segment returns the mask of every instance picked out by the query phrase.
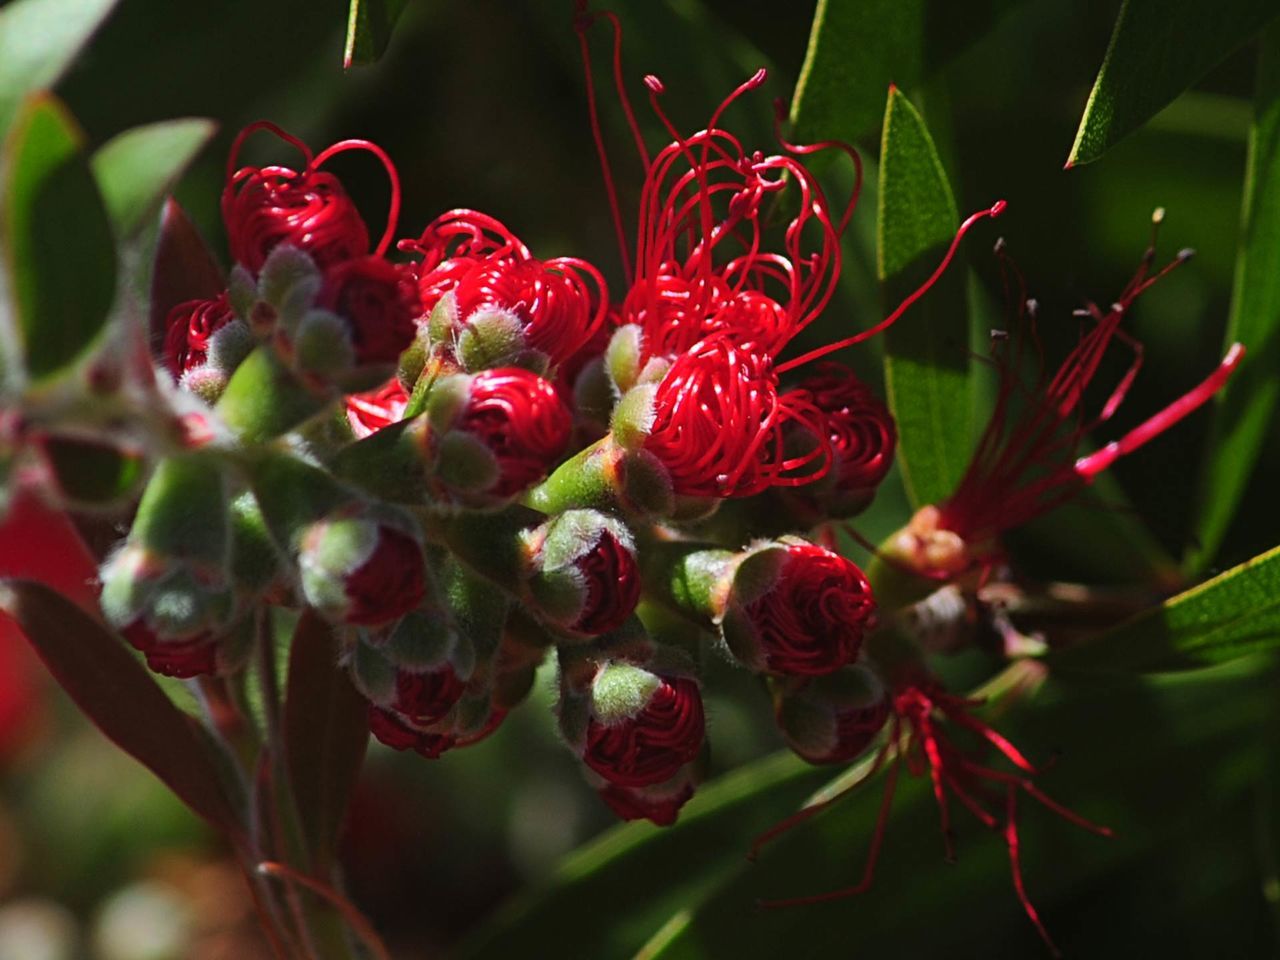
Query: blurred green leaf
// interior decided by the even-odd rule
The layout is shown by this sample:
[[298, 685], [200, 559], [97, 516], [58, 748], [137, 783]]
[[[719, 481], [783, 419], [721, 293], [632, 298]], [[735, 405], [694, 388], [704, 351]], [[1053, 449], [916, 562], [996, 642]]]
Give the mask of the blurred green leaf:
[[136, 233], [159, 208], [164, 196], [172, 189], [188, 166], [215, 133], [216, 126], [212, 121], [198, 118], [182, 118], [134, 128], [118, 135], [99, 148], [92, 157], [92, 168], [118, 238], [124, 239]]
[[51, 473], [51, 478], [63, 496], [78, 505], [92, 507], [123, 506], [125, 498], [136, 494], [143, 478], [146, 461], [141, 451], [135, 448], [84, 436], [53, 433], [38, 437], [37, 442]]
[[355, 65], [366, 65], [377, 61], [385, 51], [395, 24], [410, 0], [350, 0], [343, 66], [347, 69]]
[[1273, 0], [1222, 0], [1209, 4], [1199, 0], [1123, 0], [1100, 71], [1092, 88], [1066, 166], [1093, 162], [1117, 142], [1142, 125], [1249, 38], [1280, 11]]
[[564, 944], [565, 931], [572, 931], [572, 955], [598, 959], [632, 956], [661, 922], [683, 903], [690, 902], [715, 885], [742, 863], [752, 837], [780, 819], [830, 774], [787, 754], [777, 754], [732, 773], [699, 791], [673, 827], [660, 829], [643, 822], [617, 827], [568, 858], [545, 886], [510, 904], [457, 953], [468, 960], [541, 955], [551, 944]]
[[1050, 663], [1056, 669], [1138, 672], [1157, 672], [1196, 668], [1241, 658], [1280, 647], [1280, 546], [1176, 596], [1089, 641], [1051, 656]]
[[96, 30], [115, 7], [117, 0], [16, 0], [0, 10], [0, 138], [9, 129], [24, 98], [32, 92], [52, 86], [71, 64]]
[[941, 0], [818, 0], [806, 55], [791, 106], [791, 119], [795, 126], [795, 138], [802, 142], [833, 138], [853, 142], [873, 130], [882, 113], [881, 92], [892, 84], [913, 88], [972, 42], [986, 34], [1000, 17], [1027, 0], [972, 0], [961, 5]]
[[[971, 408], [968, 380], [968, 331], [962, 296], [947, 296], [950, 285], [915, 307], [885, 333], [886, 388], [899, 433], [898, 458], [910, 498], [915, 506], [938, 502], [950, 494], [961, 477], [970, 456]], [[885, 113], [879, 174], [877, 226], [877, 273], [892, 301], [898, 301], [918, 285], [918, 267], [926, 256], [949, 243], [959, 223], [956, 204], [933, 142], [918, 111], [896, 87], [891, 87]]]
[[1269, 435], [1280, 387], [1276, 372], [1280, 364], [1280, 219], [1280, 23], [1263, 32], [1259, 59], [1254, 121], [1250, 131], [1240, 240], [1226, 343], [1242, 342], [1249, 351], [1243, 365], [1217, 399], [1201, 476], [1201, 492], [1194, 529], [1197, 543], [1190, 549], [1186, 566], [1195, 573], [1212, 561], [1233, 518], [1249, 478]]
[[339, 650], [332, 629], [308, 609], [299, 620], [292, 639], [285, 707], [285, 749], [289, 775], [314, 874], [323, 877], [331, 870], [336, 840], [363, 761], [369, 735], [367, 702], [352, 684], [346, 670], [338, 665]]
[[9, 294], [24, 350], [27, 370], [37, 378], [57, 371], [71, 362], [88, 346], [104, 324], [115, 294], [116, 260], [111, 230], [102, 202], [81, 149], [82, 135], [63, 105], [51, 95], [39, 95], [29, 100], [14, 126], [9, 143], [8, 161], [0, 194], [0, 253], [9, 282]]
[[240, 830], [239, 821], [227, 797], [204, 731], [191, 717], [178, 710], [141, 665], [127, 650], [123, 641], [72, 602], [45, 585], [28, 581], [6, 581], [3, 585], [3, 609], [17, 621], [28, 640], [71, 699], [107, 737], [149, 769], [198, 814], [222, 831], [234, 834]]

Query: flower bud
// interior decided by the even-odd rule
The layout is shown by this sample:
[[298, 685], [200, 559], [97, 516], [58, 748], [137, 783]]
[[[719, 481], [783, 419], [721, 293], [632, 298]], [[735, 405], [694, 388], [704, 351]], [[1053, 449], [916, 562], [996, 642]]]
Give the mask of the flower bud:
[[798, 755], [813, 764], [848, 762], [862, 755], [884, 726], [890, 713], [890, 703], [885, 686], [871, 669], [860, 664], [853, 664], [836, 672], [810, 680], [797, 689], [784, 691], [777, 697], [775, 709], [776, 721], [788, 745]]
[[529, 589], [540, 614], [566, 631], [587, 636], [599, 635], [616, 629], [630, 616], [639, 600], [641, 586], [633, 539], [628, 529], [619, 521], [594, 510], [570, 510], [523, 535], [530, 570]]
[[370, 244], [366, 226], [338, 179], [328, 172], [309, 169], [298, 172], [282, 166], [262, 168], [243, 168], [230, 179], [222, 198], [222, 212], [233, 260], [257, 274], [276, 245], [287, 243], [307, 252], [321, 267], [367, 254]]
[[628, 787], [602, 780], [597, 790], [601, 798], [620, 819], [627, 821], [646, 819], [658, 826], [669, 826], [675, 822], [681, 809], [693, 795], [700, 777], [699, 763], [695, 761], [684, 766], [670, 780], [663, 783], [642, 787]]
[[832, 551], [798, 539], [788, 538], [750, 550], [732, 568], [721, 628], [727, 646], [737, 659], [752, 670], [777, 675], [818, 675], [830, 673], [857, 659], [864, 636], [874, 622], [875, 604], [868, 579], [854, 563]]
[[328, 268], [318, 300], [319, 305], [341, 316], [347, 324], [354, 347], [356, 364], [394, 364], [405, 349], [413, 342], [417, 330], [414, 320], [419, 311], [416, 290], [412, 275], [403, 267], [376, 256], [366, 256], [345, 261]]
[[303, 593], [308, 603], [328, 619], [359, 625], [375, 625], [391, 621], [416, 608], [425, 595], [425, 564], [421, 544], [415, 536], [366, 514], [350, 516], [335, 515], [310, 525], [301, 535], [298, 562]]
[[587, 695], [588, 718], [580, 746], [582, 759], [589, 768], [610, 783], [627, 788], [647, 787], [672, 780], [683, 766], [693, 760], [701, 749], [705, 733], [703, 706], [697, 682], [689, 677], [656, 674], [633, 664], [615, 661], [598, 668]]
[[[861, 512], [872, 500], [876, 490], [892, 466], [897, 436], [895, 422], [886, 405], [848, 369], [836, 363], [822, 363], [816, 372], [782, 395], [788, 401], [801, 400], [822, 415], [817, 424], [805, 425], [794, 423], [788, 438], [791, 443], [811, 447], [825, 439], [831, 448], [831, 466], [826, 476], [815, 482], [791, 492], [792, 497], [819, 504], [824, 517], [849, 517]], [[811, 433], [815, 425], [825, 430], [826, 438], [814, 438]]]
[[[571, 415], [550, 381], [521, 368], [501, 368], [462, 378], [447, 378], [438, 385], [439, 396], [454, 398], [446, 405], [433, 393], [429, 414], [432, 422], [436, 477], [444, 487], [444, 495], [479, 505], [491, 505], [515, 497], [543, 478], [562, 457], [571, 435]], [[484, 468], [492, 457], [492, 469]]]
[[224, 292], [213, 299], [191, 300], [178, 304], [171, 309], [165, 321], [165, 333], [163, 355], [166, 366], [176, 381], [189, 371], [204, 364], [212, 337], [222, 328], [237, 320], [227, 296]]
[[377, 389], [363, 393], [350, 395], [346, 399], [346, 418], [356, 439], [362, 439], [402, 419], [409, 399], [400, 381], [394, 377]]

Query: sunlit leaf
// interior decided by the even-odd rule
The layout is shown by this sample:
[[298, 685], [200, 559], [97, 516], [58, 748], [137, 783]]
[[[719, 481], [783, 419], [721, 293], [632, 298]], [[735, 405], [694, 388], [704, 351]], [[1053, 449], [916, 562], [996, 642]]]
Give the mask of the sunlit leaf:
[[159, 208], [162, 200], [215, 132], [215, 123], [195, 117], [155, 123], [125, 131], [104, 144], [92, 157], [92, 168], [118, 238], [131, 237]]
[[1276, 548], [1185, 592], [1080, 645], [1052, 656], [1050, 663], [1059, 669], [1141, 672], [1156, 672], [1194, 668], [1232, 660], [1280, 647], [1280, 548]]
[[28, 101], [11, 134], [3, 185], [0, 189], [0, 267], [7, 275], [11, 303], [27, 371], [37, 378], [56, 372], [80, 356], [103, 326], [115, 292], [116, 260], [110, 224], [87, 163], [81, 151], [82, 135], [62, 104], [53, 96], [41, 95]]
[[1232, 519], [1265, 441], [1276, 434], [1270, 430], [1280, 386], [1276, 371], [1280, 364], [1280, 209], [1280, 26], [1272, 26], [1263, 33], [1259, 62], [1254, 121], [1250, 133], [1239, 249], [1226, 343], [1242, 342], [1249, 351], [1243, 366], [1217, 399], [1203, 468], [1195, 543], [1187, 559], [1193, 573], [1212, 561]]
[[71, 64], [76, 56], [116, 5], [117, 0], [16, 0], [0, 9], [0, 138], [4, 135], [17, 114], [22, 100], [32, 92], [52, 86]]
[[1104, 59], [1086, 105], [1067, 164], [1071, 166], [1096, 160], [1118, 141], [1142, 125], [1249, 38], [1280, 10], [1272, 0], [1220, 0], [1211, 4], [1198, 0], [1123, 0]]
[[343, 62], [344, 68], [372, 63], [378, 60], [385, 51], [396, 23], [410, 0], [350, 0], [349, 12]]
[[55, 678], [80, 708], [106, 736], [154, 773], [195, 812], [221, 830], [236, 833], [241, 829], [218, 774], [207, 737], [192, 718], [178, 710], [120, 640], [94, 618], [53, 589], [31, 581], [6, 581], [2, 586], [3, 610], [12, 616]]
[[310, 611], [305, 611], [297, 624], [291, 646], [285, 710], [285, 745], [288, 770], [313, 869], [319, 877], [326, 875], [331, 867], [336, 841], [368, 742], [367, 702], [354, 688], [345, 669], [338, 665], [338, 647], [331, 628]]
[[[959, 481], [970, 455], [971, 405], [968, 382], [968, 331], [962, 284], [953, 276], [888, 330], [885, 339], [886, 388], [899, 433], [898, 455], [909, 495], [915, 506], [937, 502], [949, 495]], [[893, 304], [917, 286], [925, 259], [947, 245], [958, 226], [957, 207], [936, 149], [919, 113], [896, 87], [890, 89], [884, 122], [879, 173], [877, 271]]]

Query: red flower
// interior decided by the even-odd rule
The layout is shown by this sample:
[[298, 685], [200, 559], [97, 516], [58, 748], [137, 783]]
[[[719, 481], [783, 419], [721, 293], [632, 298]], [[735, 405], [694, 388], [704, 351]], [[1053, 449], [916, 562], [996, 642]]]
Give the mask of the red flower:
[[217, 331], [236, 318], [226, 294], [222, 293], [215, 298], [191, 300], [178, 304], [170, 310], [165, 322], [164, 360], [167, 367], [175, 379], [181, 378], [184, 373], [205, 363], [210, 340]]
[[412, 725], [403, 717], [395, 712], [371, 705], [369, 712], [369, 722], [371, 733], [383, 744], [400, 751], [411, 749], [429, 759], [436, 759], [448, 750], [472, 745], [481, 741], [496, 731], [505, 718], [507, 711], [495, 707], [484, 726], [474, 733], [459, 735], [445, 723], [446, 729], [420, 729]]
[[417, 608], [425, 594], [425, 562], [421, 545], [411, 536], [389, 526], [379, 525], [377, 543], [369, 557], [358, 567], [346, 574], [344, 588], [349, 605], [343, 619], [347, 624], [376, 625], [391, 621]]
[[781, 691], [775, 703], [775, 719], [789, 747], [798, 755], [813, 765], [852, 761], [864, 753], [889, 719], [890, 701], [883, 685], [869, 668], [855, 665], [844, 670], [806, 682], [798, 688]]
[[[260, 270], [272, 248], [285, 242], [309, 253], [321, 268], [369, 253], [370, 243], [367, 227], [337, 177], [319, 169], [327, 160], [342, 152], [361, 149], [372, 153], [382, 162], [391, 180], [391, 200], [387, 229], [375, 252], [381, 255], [389, 245], [399, 207], [399, 183], [394, 167], [382, 149], [366, 141], [349, 140], [334, 144], [315, 157], [304, 143], [272, 124], [260, 121], [245, 128], [236, 138], [228, 160], [227, 181], [220, 203], [233, 259], [255, 274]], [[281, 166], [235, 168], [237, 158], [243, 142], [258, 130], [266, 130], [298, 149], [307, 163], [301, 171]]]
[[217, 639], [207, 632], [184, 638], [160, 638], [143, 621], [139, 620], [121, 629], [120, 633], [134, 648], [143, 653], [149, 668], [162, 675], [177, 678], [186, 679], [201, 675], [211, 675], [217, 672]]
[[683, 766], [698, 756], [704, 738], [705, 728], [702, 700], [697, 683], [690, 678], [657, 676], [658, 682], [645, 705], [637, 712], [607, 725], [594, 715], [588, 724], [583, 759], [587, 766], [612, 784], [626, 788], [637, 788], [663, 783], [673, 778]]
[[633, 612], [640, 598], [641, 584], [635, 552], [606, 529], [602, 531], [594, 547], [574, 563], [585, 581], [586, 598], [582, 612], [571, 626], [574, 631], [589, 635], [600, 635], [618, 628]]
[[758, 493], [771, 486], [810, 482], [826, 473], [825, 463], [805, 477], [794, 476], [828, 451], [824, 450], [791, 459], [783, 451], [783, 425], [801, 416], [793, 406], [779, 401], [776, 376], [770, 357], [748, 346], [739, 346], [727, 335], [719, 334], [702, 341], [677, 358], [655, 391], [653, 421], [644, 447], [666, 467], [676, 494], [710, 497], [743, 497]]
[[550, 381], [522, 368], [500, 368], [476, 374], [471, 380], [468, 402], [454, 427], [480, 439], [496, 458], [499, 469], [498, 480], [485, 492], [498, 497], [510, 497], [525, 490], [544, 477], [563, 455], [569, 442], [572, 425], [571, 414]]
[[412, 276], [404, 267], [393, 264], [377, 256], [363, 256], [338, 263], [327, 270], [318, 304], [343, 317], [348, 323], [358, 364], [395, 363], [416, 336], [417, 297]]
[[345, 399], [347, 420], [356, 438], [363, 439], [387, 426], [402, 420], [409, 398], [398, 378], [393, 377], [381, 387], [364, 393], [348, 395]]
[[[1050, 378], [1042, 368], [1035, 384], [1023, 384], [1018, 374], [1023, 357], [1039, 353], [1034, 324], [1034, 306], [1020, 291], [1011, 332], [994, 343], [1001, 348], [994, 359], [1000, 378], [995, 409], [966, 472], [954, 494], [937, 507], [936, 516], [922, 519], [921, 523], [955, 535], [970, 548], [989, 543], [1004, 532], [1048, 511], [1075, 495], [1118, 458], [1131, 452], [1165, 431], [1211, 398], [1225, 384], [1243, 357], [1244, 347], [1236, 343], [1210, 377], [1142, 424], [1090, 456], [1077, 458], [1078, 448], [1091, 430], [1110, 419], [1122, 402], [1141, 365], [1142, 347], [1119, 328], [1136, 298], [1190, 255], [1186, 251], [1152, 276], [1150, 271], [1155, 241], [1132, 280], [1106, 312], [1091, 303], [1083, 314], [1092, 325]], [[1132, 363], [1098, 411], [1085, 412], [1084, 395], [1109, 349], [1118, 340], [1135, 355]], [[1001, 263], [1021, 290], [1021, 277], [998, 244]], [[1021, 397], [1027, 404], [1014, 409]]]
[[782, 396], [804, 400], [820, 413], [827, 440], [831, 445], [832, 466], [830, 476], [837, 491], [844, 493], [873, 493], [892, 466], [897, 438], [895, 422], [885, 404], [847, 368], [835, 363], [824, 363]]
[[744, 612], [752, 627], [764, 671], [779, 675], [819, 675], [834, 672], [857, 658], [865, 632], [873, 625], [875, 605], [868, 579], [854, 562], [815, 544], [790, 544], [775, 583], [763, 594], [746, 605]]
[[456, 298], [458, 324], [463, 328], [476, 311], [491, 310], [508, 313], [518, 319], [528, 346], [543, 353], [553, 366], [569, 359], [590, 340], [603, 323], [608, 301], [604, 279], [594, 267], [578, 258], [537, 259], [500, 221], [475, 211], [454, 209], [433, 221], [418, 240], [401, 242], [401, 248], [424, 254], [418, 273], [422, 312], [429, 315], [444, 294], [452, 292]]

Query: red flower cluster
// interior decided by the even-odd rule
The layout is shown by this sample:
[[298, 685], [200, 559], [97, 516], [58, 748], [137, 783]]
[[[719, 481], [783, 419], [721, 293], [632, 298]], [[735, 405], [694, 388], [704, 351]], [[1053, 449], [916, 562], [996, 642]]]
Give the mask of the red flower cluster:
[[606, 529], [602, 531], [594, 546], [576, 561], [575, 566], [585, 584], [585, 599], [582, 611], [571, 625], [571, 629], [588, 636], [604, 634], [621, 626], [635, 609], [641, 594], [641, 581], [634, 549], [622, 543], [613, 533]]
[[705, 725], [701, 695], [697, 682], [689, 678], [659, 676], [659, 681], [646, 703], [638, 712], [607, 724], [594, 715], [588, 724], [583, 760], [589, 768], [613, 785], [623, 788], [644, 788], [668, 782], [699, 754], [704, 737]]
[[421, 545], [411, 536], [385, 524], [377, 527], [377, 542], [372, 552], [361, 565], [347, 573], [344, 579], [344, 590], [349, 604], [343, 619], [350, 624], [375, 625], [391, 621], [415, 609], [423, 599], [426, 587], [426, 569]]
[[214, 298], [185, 301], [173, 307], [166, 318], [166, 330], [163, 353], [166, 366], [175, 379], [180, 379], [187, 371], [205, 365], [210, 340], [216, 332], [236, 318], [226, 295], [223, 293]]

